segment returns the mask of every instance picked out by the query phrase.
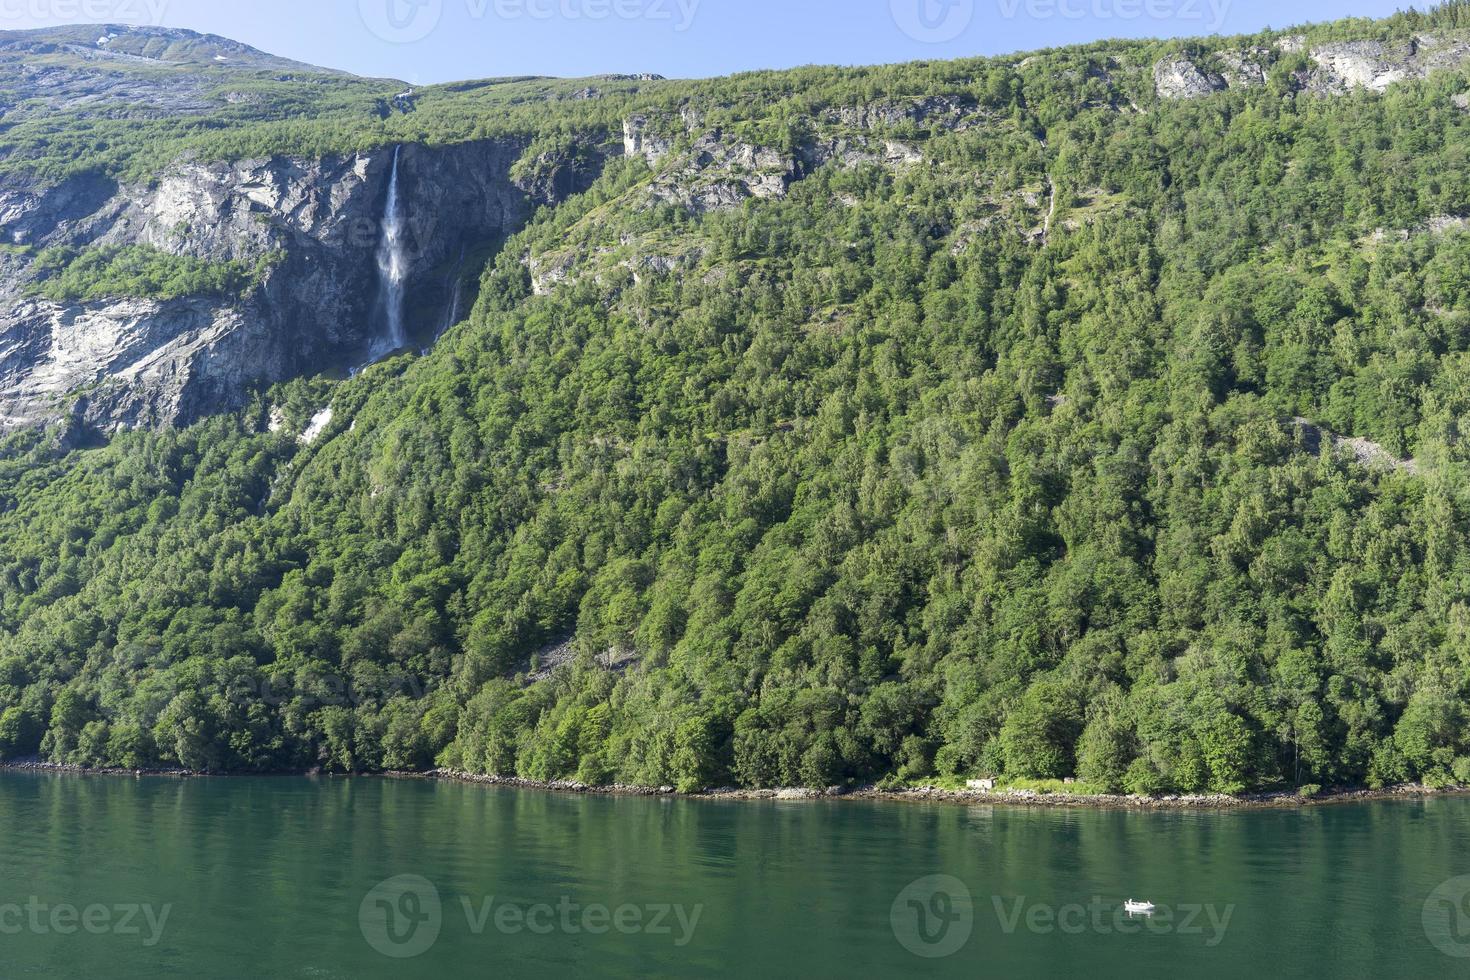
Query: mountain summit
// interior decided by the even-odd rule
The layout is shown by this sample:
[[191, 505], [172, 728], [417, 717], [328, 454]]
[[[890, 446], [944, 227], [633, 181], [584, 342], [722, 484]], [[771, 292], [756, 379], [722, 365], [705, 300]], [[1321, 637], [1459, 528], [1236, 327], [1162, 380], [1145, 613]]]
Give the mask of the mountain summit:
[[178, 66], [242, 68], [327, 74], [346, 74], [268, 54], [228, 38], [181, 29], [125, 25], [77, 25], [22, 31], [0, 31], [0, 58], [34, 58], [53, 55], [70, 55], [87, 61]]

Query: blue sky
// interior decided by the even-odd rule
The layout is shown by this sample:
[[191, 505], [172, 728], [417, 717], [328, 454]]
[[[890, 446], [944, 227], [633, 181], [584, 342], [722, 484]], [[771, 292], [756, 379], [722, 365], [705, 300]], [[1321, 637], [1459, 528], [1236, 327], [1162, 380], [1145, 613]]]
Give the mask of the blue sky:
[[674, 77], [694, 77], [813, 63], [850, 65], [1003, 53], [1120, 36], [1189, 36], [1216, 33], [1234, 34], [1346, 16], [1384, 16], [1405, 5], [1401, 0], [945, 0], [0, 0], [0, 28], [13, 29], [85, 22], [155, 23], [225, 35], [279, 55], [368, 75], [397, 77], [420, 83], [521, 74], [576, 76], [613, 72], [651, 71]]

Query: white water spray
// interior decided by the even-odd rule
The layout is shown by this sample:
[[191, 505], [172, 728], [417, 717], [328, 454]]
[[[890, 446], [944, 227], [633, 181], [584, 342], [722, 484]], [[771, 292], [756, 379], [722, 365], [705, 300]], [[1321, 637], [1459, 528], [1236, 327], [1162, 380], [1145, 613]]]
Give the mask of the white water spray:
[[381, 343], [384, 355], [406, 347], [407, 339], [404, 324], [404, 286], [407, 275], [407, 260], [404, 247], [404, 223], [399, 194], [399, 167], [400, 147], [395, 148], [386, 204], [382, 224], [382, 236], [377, 254], [386, 311], [387, 334]]

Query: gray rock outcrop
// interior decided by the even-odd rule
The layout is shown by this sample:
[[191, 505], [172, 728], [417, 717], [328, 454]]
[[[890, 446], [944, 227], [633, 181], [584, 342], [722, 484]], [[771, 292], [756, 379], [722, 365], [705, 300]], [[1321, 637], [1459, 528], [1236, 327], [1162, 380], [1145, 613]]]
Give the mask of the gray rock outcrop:
[[1155, 66], [1154, 73], [1155, 88], [1160, 97], [1168, 99], [1188, 99], [1206, 96], [1228, 88], [1228, 83], [1223, 75], [1205, 70], [1187, 57], [1175, 57], [1162, 60]]
[[1281, 37], [1271, 49], [1255, 48], [1242, 51], [1220, 51], [1208, 56], [1173, 55], [1154, 65], [1154, 88], [1161, 98], [1174, 100], [1196, 98], [1233, 88], [1254, 88], [1264, 85], [1269, 72], [1279, 56], [1306, 53], [1311, 66], [1297, 73], [1296, 83], [1301, 90], [1318, 96], [1338, 95], [1357, 90], [1381, 92], [1398, 83], [1424, 79], [1435, 71], [1460, 69], [1470, 62], [1470, 39], [1458, 36], [1425, 34], [1404, 41], [1352, 40], [1309, 45], [1303, 36]]
[[657, 167], [672, 149], [672, 139], [651, 132], [648, 116], [632, 116], [623, 122], [623, 141], [624, 155], [628, 157], [642, 157], [652, 167]]

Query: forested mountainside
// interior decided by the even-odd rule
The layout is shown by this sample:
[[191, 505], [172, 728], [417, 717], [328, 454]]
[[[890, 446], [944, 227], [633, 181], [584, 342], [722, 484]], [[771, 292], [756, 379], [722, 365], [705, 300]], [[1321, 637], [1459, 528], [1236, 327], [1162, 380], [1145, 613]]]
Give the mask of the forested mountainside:
[[[1117, 42], [998, 59], [756, 74], [703, 82], [506, 80], [422, 89], [312, 72], [97, 60], [72, 48], [21, 57], [51, 72], [188, 73], [201, 104], [153, 117], [17, 91], [0, 119], [4, 303], [48, 304], [42, 328], [0, 319], [0, 381], [22, 393], [0, 456], [0, 755], [86, 765], [214, 770], [450, 768], [535, 778], [702, 788], [1078, 776], [1092, 788], [1148, 793], [1470, 780], [1470, 75], [1470, 8], [1457, 2], [1430, 13], [1190, 44]], [[462, 311], [433, 298], [406, 304], [432, 336], [347, 377], [342, 353], [385, 329], [380, 308], [277, 316], [301, 253], [339, 256], [315, 231], [357, 195], [383, 213], [401, 165], [409, 222], [434, 205], [435, 165], [455, 153], [493, 152], [482, 214], [460, 236], [475, 270]], [[165, 329], [34, 394], [68, 327], [129, 313], [148, 325], [192, 302], [218, 330], [183, 353]], [[161, 187], [186, 167], [207, 170], [229, 228], [173, 229], [112, 203], [123, 187]], [[153, 397], [180, 372], [214, 379], [197, 401]], [[161, 381], [131, 365], [166, 347], [178, 368]], [[343, 276], [365, 284], [379, 241], [371, 235]], [[240, 351], [285, 351], [264, 369]], [[274, 336], [318, 337], [289, 351]]]

